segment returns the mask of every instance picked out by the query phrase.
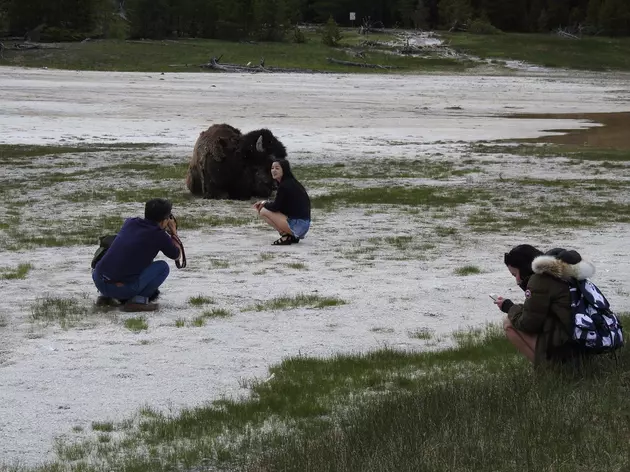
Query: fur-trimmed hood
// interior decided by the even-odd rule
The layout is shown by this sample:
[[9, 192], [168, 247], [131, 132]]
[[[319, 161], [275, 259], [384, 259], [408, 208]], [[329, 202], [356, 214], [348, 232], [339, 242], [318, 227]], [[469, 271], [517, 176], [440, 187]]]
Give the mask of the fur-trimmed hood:
[[546, 273], [560, 279], [567, 280], [574, 278], [578, 280], [584, 280], [591, 277], [595, 274], [595, 266], [591, 263], [583, 259], [579, 263], [571, 265], [551, 255], [543, 255], [535, 258], [532, 263], [532, 269], [535, 274], [541, 274]]

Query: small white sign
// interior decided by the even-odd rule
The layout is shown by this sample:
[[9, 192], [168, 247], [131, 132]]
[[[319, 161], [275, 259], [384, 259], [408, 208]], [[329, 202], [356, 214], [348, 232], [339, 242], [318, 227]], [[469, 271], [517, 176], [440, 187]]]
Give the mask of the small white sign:
[[352, 21], [355, 21], [356, 19], [356, 13], [354, 12], [350, 12], [350, 18], [348, 18]]

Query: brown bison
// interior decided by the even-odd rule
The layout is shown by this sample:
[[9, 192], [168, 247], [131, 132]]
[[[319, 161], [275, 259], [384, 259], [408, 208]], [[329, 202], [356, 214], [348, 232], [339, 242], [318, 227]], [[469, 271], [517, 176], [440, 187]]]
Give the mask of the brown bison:
[[273, 159], [286, 158], [286, 148], [268, 129], [262, 129], [243, 134], [238, 129], [226, 124], [217, 124], [200, 133], [194, 148], [186, 178], [186, 185], [192, 194], [211, 199], [248, 199], [252, 197], [269, 197], [273, 190], [274, 183], [269, 172]]

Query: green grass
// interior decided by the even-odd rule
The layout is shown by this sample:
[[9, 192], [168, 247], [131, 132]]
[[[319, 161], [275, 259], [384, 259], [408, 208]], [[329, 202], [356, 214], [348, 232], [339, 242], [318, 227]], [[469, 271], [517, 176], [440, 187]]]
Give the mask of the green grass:
[[58, 156], [64, 154], [68, 154], [120, 150], [129, 150], [146, 149], [154, 146], [154, 144], [122, 143], [114, 143], [110, 144], [69, 145], [28, 145], [6, 144], [0, 144], [0, 162], [6, 164], [10, 160], [13, 165], [17, 163], [16, 159], [22, 160], [28, 162], [27, 158], [46, 156]]
[[[208, 62], [210, 57], [223, 55], [221, 62], [246, 65], [249, 61], [255, 64], [264, 56], [267, 67], [297, 68], [331, 72], [374, 72], [374, 70], [330, 64], [326, 57], [345, 60], [358, 61], [355, 57], [339, 49], [330, 48], [322, 44], [317, 34], [307, 33], [308, 42], [302, 44], [286, 43], [263, 43], [253, 44], [215, 40], [191, 39], [160, 41], [139, 41], [103, 40], [80, 43], [63, 43], [59, 49], [20, 51], [4, 50], [5, 64], [14, 66], [41, 67], [80, 70], [103, 70], [157, 72], [203, 71], [199, 66]], [[388, 66], [403, 67], [403, 70], [424, 71], [446, 70], [455, 71], [464, 70], [472, 64], [438, 57], [418, 58], [403, 57], [380, 52], [367, 52], [366, 61]], [[355, 32], [347, 33], [347, 46], [354, 47], [352, 38], [360, 36]], [[5, 42], [6, 47], [11, 48], [12, 42]], [[156, 81], [163, 77], [155, 75]]]
[[477, 266], [471, 265], [468, 265], [458, 268], [454, 271], [456, 275], [465, 276], [470, 275], [477, 274], [481, 273], [481, 268], [480, 270]]
[[29, 263], [20, 263], [15, 269], [11, 268], [7, 269], [0, 269], [0, 279], [9, 280], [21, 279], [25, 279], [30, 270], [34, 267]]
[[408, 333], [411, 338], [413, 338], [423, 340], [428, 340], [432, 339], [433, 335], [431, 330], [427, 328], [421, 328]]
[[[34, 472], [60, 471], [59, 465], [91, 457], [92, 466], [81, 470], [91, 471], [124, 470], [160, 472], [199, 469], [266, 471], [296, 470], [375, 471], [387, 470], [452, 472], [477, 471], [515, 471], [527, 470], [558, 471], [625, 470], [630, 452], [628, 416], [626, 410], [627, 380], [630, 369], [630, 350], [620, 350], [617, 361], [601, 355], [577, 377], [569, 370], [533, 372], [528, 362], [510, 345], [497, 325], [454, 334], [456, 346], [435, 352], [405, 352], [388, 349], [357, 355], [337, 355], [330, 358], [291, 357], [270, 368], [270, 379], [249, 383], [252, 393], [240, 400], [224, 399], [169, 415], [144, 409], [133, 427], [128, 420], [112, 427], [125, 435], [102, 442], [99, 437], [75, 443], [59, 441], [56, 448], [60, 460], [46, 468], [20, 470]], [[428, 331], [418, 330], [422, 340]], [[630, 318], [626, 314], [622, 321], [628, 325]]]
[[201, 327], [205, 325], [205, 320], [204, 316], [198, 316], [192, 320], [191, 325], [197, 327]]
[[178, 318], [175, 322], [175, 326], [178, 328], [180, 328], [185, 326], [185, 319], [181, 318]]
[[143, 316], [141, 317], [134, 317], [128, 318], [124, 320], [124, 326], [131, 331], [135, 331], [137, 332], [148, 329], [148, 324], [145, 317]]
[[77, 298], [71, 297], [66, 298], [45, 296], [37, 299], [31, 307], [31, 317], [32, 321], [48, 324], [57, 322], [62, 328], [66, 329], [74, 326], [87, 317], [89, 313], [88, 308], [83, 301]]
[[97, 431], [106, 432], [110, 432], [114, 431], [114, 424], [111, 422], [93, 422], [92, 425], [92, 430]]
[[201, 306], [209, 304], [213, 304], [216, 303], [214, 299], [202, 295], [198, 295], [196, 296], [190, 297], [188, 301], [189, 304], [195, 306]]
[[299, 294], [295, 296], [288, 296], [278, 297], [255, 305], [250, 309], [258, 311], [263, 311], [284, 310], [293, 309], [301, 307], [320, 308], [342, 305], [347, 302], [335, 297], [322, 297], [318, 295]]
[[543, 145], [526, 144], [508, 145], [489, 143], [483, 144], [475, 144], [470, 147], [471, 152], [486, 154], [509, 154], [527, 157], [550, 158], [564, 157], [577, 160], [585, 161], [626, 162], [630, 162], [630, 150], [616, 149], [602, 149], [549, 144]]
[[216, 309], [207, 310], [203, 312], [202, 317], [205, 318], [228, 318], [233, 316], [233, 314], [228, 310], [220, 308], [214, 308]]
[[544, 201], [527, 209], [526, 213], [515, 212], [505, 202], [496, 207], [478, 209], [469, 214], [467, 218], [467, 224], [473, 231], [482, 233], [489, 232], [511, 233], [530, 228], [555, 228], [567, 230], [574, 228], [585, 228], [614, 222], [619, 223], [630, 223], [630, 204], [616, 201], [611, 198], [605, 198], [598, 201], [590, 201], [574, 196], [567, 196], [567, 198], [556, 201]]
[[[412, 178], [446, 179], [456, 172], [452, 163], [448, 162], [438, 162], [427, 159], [389, 159], [371, 159], [349, 164], [342, 163], [324, 164], [303, 164], [296, 168], [296, 177], [304, 181], [326, 180], [343, 178], [348, 179], [377, 179]], [[383, 145], [388, 147], [393, 144], [384, 140]], [[404, 143], [412, 146], [420, 143]]]
[[529, 63], [549, 67], [558, 67], [574, 69], [601, 70], [630, 70], [630, 38], [584, 37], [577, 41], [564, 38], [554, 34], [524, 34], [514, 33], [495, 35], [478, 35], [463, 33], [443, 33], [444, 37], [454, 49], [483, 58], [496, 59], [511, 59], [525, 61]]
[[306, 264], [299, 262], [295, 262], [287, 264], [287, 267], [292, 269], [299, 270], [307, 270], [308, 268]]
[[404, 187], [400, 186], [384, 187], [352, 188], [311, 198], [313, 208], [322, 209], [331, 209], [338, 206], [371, 205], [400, 205], [442, 207], [452, 207], [480, 200], [486, 196], [487, 192], [475, 187], [457, 187], [453, 186], [442, 188], [431, 186]]

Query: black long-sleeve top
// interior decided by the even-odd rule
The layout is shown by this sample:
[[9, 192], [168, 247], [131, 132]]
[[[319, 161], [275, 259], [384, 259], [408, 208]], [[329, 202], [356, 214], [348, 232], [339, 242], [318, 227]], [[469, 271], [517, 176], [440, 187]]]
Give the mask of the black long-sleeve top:
[[294, 178], [289, 178], [281, 181], [278, 188], [275, 200], [266, 202], [264, 206], [267, 210], [274, 212], [279, 212], [285, 214], [288, 218], [297, 219], [311, 219], [311, 203], [308, 195], [301, 183]]

